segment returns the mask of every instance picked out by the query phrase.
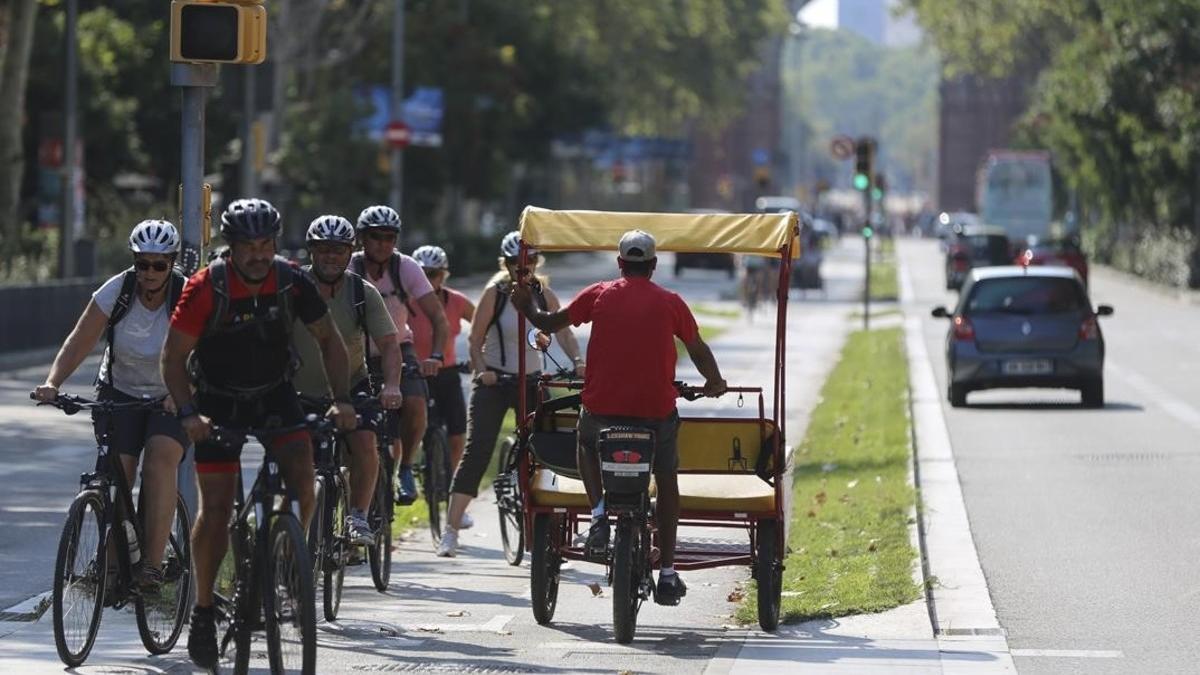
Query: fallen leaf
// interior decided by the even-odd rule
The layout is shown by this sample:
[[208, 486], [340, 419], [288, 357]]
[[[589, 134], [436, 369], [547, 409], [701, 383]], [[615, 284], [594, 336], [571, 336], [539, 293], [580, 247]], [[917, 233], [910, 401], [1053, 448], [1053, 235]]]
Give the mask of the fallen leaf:
[[832, 548], [827, 550], [830, 557], [837, 557], [838, 553], [837, 549]]
[[594, 597], [598, 597], [602, 595], [602, 589], [600, 585], [596, 582], [592, 582], [588, 584], [588, 587], [591, 591]]
[[469, 612], [465, 610], [457, 610], [455, 611], [447, 612], [445, 616], [454, 618], [461, 617], [470, 616]]
[[807, 513], [807, 517], [811, 518], [815, 518], [817, 514], [814, 510], [809, 510]]
[[868, 551], [873, 552], [877, 550], [878, 539], [870, 539], [868, 546]]
[[439, 633], [443, 632], [441, 628], [437, 626], [419, 626], [418, 630], [422, 632]]
[[814, 495], [814, 501], [818, 504], [823, 505], [827, 499], [827, 495], [824, 491], [820, 491]]
[[848, 489], [852, 489], [857, 486], [859, 482], [858, 478], [853, 480], [847, 483], [847, 487]]
[[727, 601], [732, 603], [742, 601], [745, 597], [745, 592], [739, 589], [737, 590], [731, 591], [727, 597]]
[[510, 636], [513, 634], [512, 631], [503, 630], [505, 631], [499, 631], [498, 630], [497, 635], [506, 636]]

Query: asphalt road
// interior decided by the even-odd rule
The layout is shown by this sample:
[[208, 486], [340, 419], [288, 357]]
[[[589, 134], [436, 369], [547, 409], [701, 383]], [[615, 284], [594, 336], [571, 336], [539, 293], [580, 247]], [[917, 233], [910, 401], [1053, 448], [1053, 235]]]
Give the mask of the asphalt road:
[[[645, 607], [639, 618], [638, 640], [631, 646], [616, 645], [611, 638], [611, 598], [599, 566], [576, 563], [565, 568], [555, 624], [538, 627], [529, 608], [528, 563], [513, 568], [503, 562], [493, 503], [486, 493], [471, 509], [478, 526], [462, 534], [463, 552], [453, 560], [437, 559], [423, 530], [397, 545], [392, 588], [386, 595], [374, 592], [365, 567], [348, 576], [341, 621], [319, 626], [319, 672], [620, 672], [695, 673], [729, 652], [721, 648], [747, 635], [747, 628], [732, 626], [730, 593], [749, 577], [746, 567], [686, 573], [690, 593], [680, 608]], [[5, 375], [0, 383], [0, 461], [12, 479], [0, 493], [0, 591], [8, 603], [48, 589], [54, 548], [66, 505], [75, 491], [77, 474], [93, 460], [90, 432], [86, 419], [65, 419], [58, 411], [33, 409], [26, 392], [44, 373], [38, 368]], [[828, 257], [825, 267], [827, 290], [793, 302], [789, 320], [788, 441], [798, 443], [825, 376], [836, 359], [861, 282], [858, 242], [847, 242]], [[764, 310], [753, 319], [698, 315], [699, 321], [726, 329], [711, 344], [730, 384], [769, 385], [774, 318]], [[140, 647], [131, 615], [107, 611], [89, 666], [114, 666], [139, 672], [190, 672], [182, 647], [163, 658], [146, 658]], [[0, 630], [0, 663], [23, 672], [59, 672], [48, 615], [36, 624]], [[660, 281], [679, 291], [693, 304], [727, 311], [737, 307], [732, 299], [734, 286], [722, 273], [689, 270], [676, 281], [666, 263]], [[616, 274], [612, 258], [593, 256], [550, 262], [551, 282], [565, 301], [586, 284]], [[86, 368], [73, 390], [86, 391], [91, 369]], [[680, 377], [695, 380], [694, 370], [681, 363]]]
[[[1200, 596], [1200, 504], [1195, 486], [1200, 482], [1200, 450], [1196, 445], [1200, 414], [1200, 311], [1117, 275], [1097, 269], [1092, 278], [1092, 302], [1114, 305], [1117, 314], [1101, 321], [1108, 350], [1106, 370], [1107, 407], [1100, 410], [1082, 409], [1077, 392], [1064, 390], [1006, 390], [972, 393], [965, 409], [944, 408], [977, 550], [1000, 620], [1021, 673], [1156, 673], [1195, 672], [1200, 658], [1200, 612], [1196, 611]], [[928, 317], [928, 310], [938, 304], [953, 306], [955, 295], [944, 290], [941, 255], [934, 241], [901, 242], [900, 253], [911, 277], [914, 302], [908, 309], [923, 317], [924, 334], [940, 387], [945, 387], [944, 343], [947, 321]]]

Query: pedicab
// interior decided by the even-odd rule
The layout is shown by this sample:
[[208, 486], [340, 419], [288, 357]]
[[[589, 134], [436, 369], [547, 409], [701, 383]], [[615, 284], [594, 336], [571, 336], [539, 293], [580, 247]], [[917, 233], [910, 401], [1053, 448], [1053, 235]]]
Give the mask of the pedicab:
[[[797, 214], [678, 214], [560, 211], [526, 207], [521, 218], [522, 265], [528, 248], [544, 251], [614, 251], [623, 232], [636, 228], [655, 235], [658, 251], [735, 253], [780, 258], [773, 378], [773, 387], [730, 386], [725, 396], [737, 397], [738, 417], [691, 416], [681, 409], [678, 435], [680, 508], [679, 533], [674, 566], [679, 572], [745, 564], [756, 581], [759, 625], [767, 632], [778, 628], [785, 553], [790, 450], [785, 441], [785, 392], [787, 292], [793, 261], [799, 253]], [[525, 545], [531, 560], [531, 595], [533, 614], [540, 625], [552, 622], [556, 608], [561, 564], [566, 560], [589, 561], [581, 538], [593, 516], [576, 463], [576, 431], [582, 382], [545, 377], [538, 380], [535, 400], [527, 401], [524, 386], [520, 390], [516, 457], [511, 478], [523, 510]], [[604, 562], [612, 589], [614, 633], [619, 643], [633, 640], [639, 608], [655, 594], [652, 572], [657, 566], [657, 535], [654, 525], [653, 438], [637, 428], [621, 427], [601, 431], [597, 445], [605, 494], [605, 515], [613, 524], [613, 538]], [[725, 528], [741, 535], [738, 539], [685, 536], [697, 528]], [[699, 388], [676, 382], [680, 397], [693, 401], [701, 395]], [[519, 350], [519, 371], [526, 374], [525, 351]]]

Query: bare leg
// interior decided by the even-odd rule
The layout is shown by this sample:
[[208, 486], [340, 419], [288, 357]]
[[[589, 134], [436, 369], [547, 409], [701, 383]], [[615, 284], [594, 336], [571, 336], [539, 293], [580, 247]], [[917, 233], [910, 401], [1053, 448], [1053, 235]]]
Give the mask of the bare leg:
[[303, 530], [307, 531], [314, 510], [315, 502], [314, 486], [315, 476], [311, 438], [306, 436], [302, 439], [292, 440], [277, 448], [274, 455], [279, 465], [286, 485], [293, 489], [299, 503]]
[[237, 475], [233, 473], [198, 473], [200, 506], [192, 533], [192, 549], [197, 581], [196, 605], [210, 608], [213, 604], [213, 588], [218, 569], [228, 547], [228, 535]]
[[676, 472], [655, 472], [657, 488], [656, 516], [661, 554], [661, 566], [666, 567], [673, 566], [680, 504], [679, 500], [678, 481]]
[[350, 500], [352, 508], [364, 511], [368, 510], [373, 496], [379, 468], [379, 460], [376, 448], [376, 435], [369, 431], [358, 431], [349, 436], [351, 478], [350, 476]]
[[142, 510], [141, 515], [146, 539], [144, 551], [146, 565], [160, 568], [174, 518], [178, 494], [177, 481], [177, 469], [184, 452], [183, 447], [174, 439], [168, 436], [157, 435], [151, 437], [145, 446], [145, 457], [143, 461]]
[[427, 424], [427, 405], [425, 397], [406, 397], [403, 402], [400, 432], [402, 447], [401, 465], [411, 466], [417, 449], [424, 435]]
[[474, 498], [469, 495], [460, 493], [452, 493], [450, 497], [450, 501], [447, 513], [447, 524], [455, 530], [460, 529], [462, 518], [467, 509]]

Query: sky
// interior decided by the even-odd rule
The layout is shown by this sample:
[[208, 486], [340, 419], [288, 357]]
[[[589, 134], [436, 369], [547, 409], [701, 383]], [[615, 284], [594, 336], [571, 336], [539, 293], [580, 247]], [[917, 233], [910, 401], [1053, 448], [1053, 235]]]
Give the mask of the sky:
[[837, 28], [837, 20], [838, 0], [811, 0], [799, 13], [799, 17], [804, 24], [814, 27], [831, 28]]

